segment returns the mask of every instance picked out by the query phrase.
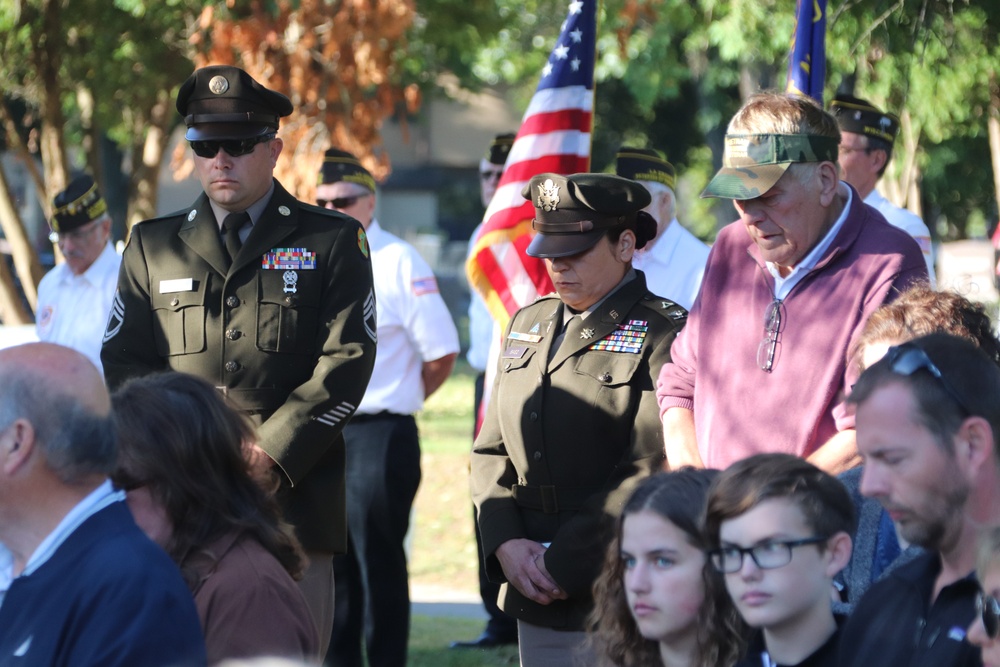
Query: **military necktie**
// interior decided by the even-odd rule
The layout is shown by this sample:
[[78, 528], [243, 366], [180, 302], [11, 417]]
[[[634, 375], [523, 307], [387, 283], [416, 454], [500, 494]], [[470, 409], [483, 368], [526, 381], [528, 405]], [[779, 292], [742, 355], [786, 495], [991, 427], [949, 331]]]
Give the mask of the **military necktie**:
[[250, 221], [250, 217], [245, 211], [238, 213], [231, 213], [227, 215], [223, 222], [224, 242], [225, 247], [231, 263], [237, 255], [242, 244], [239, 234], [240, 229]]

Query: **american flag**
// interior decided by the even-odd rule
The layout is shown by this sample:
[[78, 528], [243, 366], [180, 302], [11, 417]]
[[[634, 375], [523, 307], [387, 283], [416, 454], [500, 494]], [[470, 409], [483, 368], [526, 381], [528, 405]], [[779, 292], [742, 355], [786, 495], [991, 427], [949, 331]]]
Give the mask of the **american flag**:
[[466, 265], [469, 282], [483, 297], [491, 313], [502, 329], [516, 310], [553, 289], [542, 260], [524, 254], [532, 236], [533, 205], [520, 192], [533, 175], [545, 172], [570, 174], [588, 171], [590, 160], [596, 38], [596, 0], [571, 0], [557, 43], [542, 70], [540, 82], [525, 114], [509, 155], [495, 195], [484, 216], [484, 225]]
[[792, 43], [787, 77], [786, 92], [814, 98], [822, 106], [825, 77], [825, 64], [826, 0], [797, 0], [796, 25]]

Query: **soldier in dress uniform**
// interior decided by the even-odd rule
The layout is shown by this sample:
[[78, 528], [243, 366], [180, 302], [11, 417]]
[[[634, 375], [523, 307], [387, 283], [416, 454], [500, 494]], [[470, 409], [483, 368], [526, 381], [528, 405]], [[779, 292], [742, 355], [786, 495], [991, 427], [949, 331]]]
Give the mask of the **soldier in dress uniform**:
[[634, 181], [606, 174], [538, 175], [531, 179], [522, 194], [536, 205], [535, 234], [527, 253], [544, 259], [557, 293], [543, 297], [515, 314], [505, 333], [497, 375], [485, 422], [472, 451], [472, 487], [489, 575], [501, 583], [500, 608], [517, 619], [522, 665], [594, 664], [593, 656], [581, 655], [585, 642], [584, 621], [592, 606], [591, 588], [600, 568], [616, 514], [638, 481], [662, 467], [665, 454], [654, 392], [657, 372], [670, 357], [670, 345], [687, 318], [683, 307], [648, 292], [643, 274], [631, 268], [632, 254], [655, 236], [656, 222], [642, 210], [652, 199], [645, 188]]
[[114, 389], [130, 377], [170, 369], [207, 378], [249, 415], [257, 425], [257, 440], [247, 451], [255, 473], [280, 479], [279, 498], [312, 563], [300, 584], [316, 620], [321, 642], [329, 638], [333, 611], [332, 556], [346, 549], [343, 427], [363, 398], [374, 363], [376, 337], [375, 304], [369, 246], [361, 225], [348, 216], [297, 201], [272, 176], [283, 142], [276, 136], [280, 117], [290, 115], [293, 106], [283, 94], [267, 89], [237, 67], [215, 66], [199, 69], [180, 87], [176, 106], [185, 123], [203, 193], [189, 209], [135, 225], [124, 254], [118, 289], [105, 335], [102, 356], [107, 382]]

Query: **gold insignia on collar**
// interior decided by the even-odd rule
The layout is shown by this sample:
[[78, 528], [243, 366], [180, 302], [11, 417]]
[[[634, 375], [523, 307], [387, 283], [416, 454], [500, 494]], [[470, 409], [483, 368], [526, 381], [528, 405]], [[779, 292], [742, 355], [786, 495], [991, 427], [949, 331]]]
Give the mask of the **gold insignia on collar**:
[[546, 179], [543, 183], [538, 186], [539, 195], [538, 193], [537, 207], [545, 211], [556, 211], [560, 198], [558, 193], [559, 187], [550, 179]]
[[612, 309], [609, 314], [610, 314], [611, 318], [616, 319], [616, 321], [619, 317], [619, 315], [616, 310]]

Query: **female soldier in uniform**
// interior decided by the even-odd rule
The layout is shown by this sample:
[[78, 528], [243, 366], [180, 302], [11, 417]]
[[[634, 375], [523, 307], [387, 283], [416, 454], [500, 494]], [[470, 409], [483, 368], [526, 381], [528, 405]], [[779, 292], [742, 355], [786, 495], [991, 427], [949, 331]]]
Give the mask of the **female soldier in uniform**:
[[496, 381], [484, 425], [472, 451], [472, 485], [490, 577], [504, 583], [499, 597], [502, 610], [518, 619], [521, 665], [572, 665], [585, 644], [584, 622], [592, 606], [591, 591], [618, 512], [640, 479], [663, 467], [663, 439], [654, 392], [656, 377], [687, 314], [682, 307], [648, 292], [642, 273], [631, 269], [633, 252], [655, 236], [655, 221], [641, 210], [651, 202], [647, 190], [634, 181], [604, 174], [542, 175], [534, 176], [522, 192], [537, 208], [533, 228], [537, 233], [526, 252], [544, 258], [556, 292], [516, 312], [505, 334]]

